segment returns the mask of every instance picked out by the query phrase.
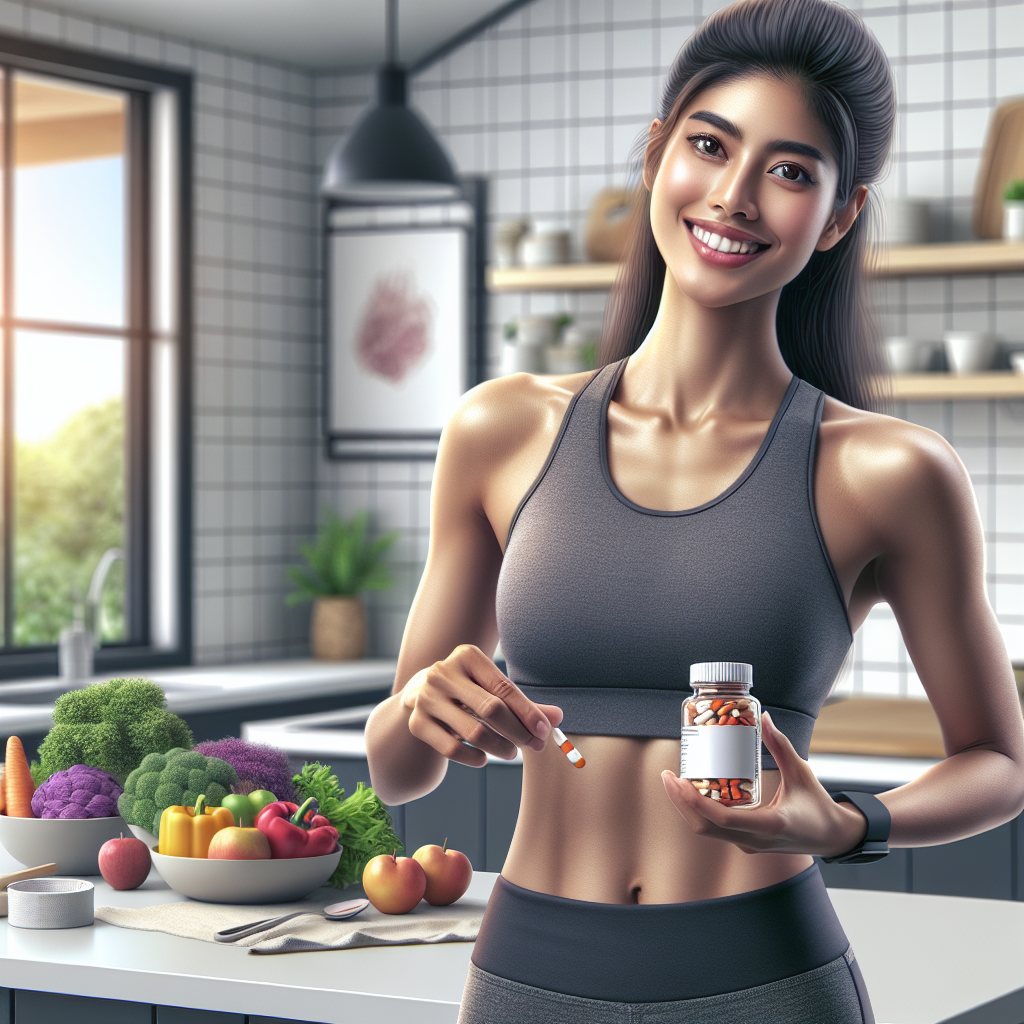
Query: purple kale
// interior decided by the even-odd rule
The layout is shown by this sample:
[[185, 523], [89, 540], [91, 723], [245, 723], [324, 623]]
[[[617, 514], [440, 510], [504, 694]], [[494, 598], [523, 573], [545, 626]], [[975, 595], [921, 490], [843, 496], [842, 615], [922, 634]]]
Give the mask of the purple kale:
[[122, 792], [122, 788], [113, 776], [102, 770], [79, 764], [53, 774], [36, 789], [31, 802], [33, 814], [38, 818], [80, 819], [117, 816], [117, 801]]
[[241, 791], [256, 789], [265, 789], [271, 791], [280, 800], [290, 801], [294, 799], [294, 791], [291, 779], [293, 774], [287, 755], [279, 749], [263, 744], [250, 743], [239, 738], [229, 737], [216, 741], [205, 741], [194, 747], [195, 751], [208, 757], [215, 757], [224, 760], [234, 768], [238, 776]]

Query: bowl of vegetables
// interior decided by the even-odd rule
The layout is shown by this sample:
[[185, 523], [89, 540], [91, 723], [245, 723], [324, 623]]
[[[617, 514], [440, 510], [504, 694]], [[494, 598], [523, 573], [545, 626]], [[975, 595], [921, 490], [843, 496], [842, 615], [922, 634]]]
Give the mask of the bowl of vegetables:
[[181, 894], [198, 901], [215, 903], [254, 904], [288, 902], [301, 899], [325, 884], [337, 868], [343, 852], [339, 846], [331, 854], [283, 859], [244, 860], [199, 858], [159, 854], [157, 847], [152, 850], [153, 864], [168, 886]]
[[57, 873], [66, 875], [99, 874], [98, 859], [100, 846], [128, 830], [116, 809], [121, 789], [114, 777], [101, 770], [82, 765], [56, 772], [34, 790], [23, 749], [17, 737], [10, 737], [1, 792], [0, 842], [11, 856], [27, 866], [57, 863]]

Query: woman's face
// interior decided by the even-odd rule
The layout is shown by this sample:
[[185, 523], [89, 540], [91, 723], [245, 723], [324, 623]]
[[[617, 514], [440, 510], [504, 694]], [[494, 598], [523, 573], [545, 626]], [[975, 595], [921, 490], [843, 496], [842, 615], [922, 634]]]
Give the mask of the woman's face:
[[834, 216], [837, 169], [825, 130], [811, 113], [799, 85], [758, 74], [708, 88], [687, 107], [666, 147], [651, 188], [651, 220], [655, 240], [679, 289], [706, 307], [723, 307], [779, 290], [800, 272], [816, 248], [830, 248], [852, 224], [854, 217]]

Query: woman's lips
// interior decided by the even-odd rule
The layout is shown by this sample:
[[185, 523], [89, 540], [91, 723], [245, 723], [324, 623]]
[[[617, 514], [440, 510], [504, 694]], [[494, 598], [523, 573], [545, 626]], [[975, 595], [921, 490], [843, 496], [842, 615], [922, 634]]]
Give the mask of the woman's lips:
[[697, 253], [708, 262], [718, 266], [730, 268], [738, 267], [751, 262], [771, 247], [766, 243], [740, 241], [741, 247], [755, 246], [754, 250], [746, 253], [738, 252], [722, 252], [698, 238], [697, 231], [709, 241], [714, 243], [723, 236], [714, 233], [689, 221], [684, 221], [687, 229], [687, 233]]

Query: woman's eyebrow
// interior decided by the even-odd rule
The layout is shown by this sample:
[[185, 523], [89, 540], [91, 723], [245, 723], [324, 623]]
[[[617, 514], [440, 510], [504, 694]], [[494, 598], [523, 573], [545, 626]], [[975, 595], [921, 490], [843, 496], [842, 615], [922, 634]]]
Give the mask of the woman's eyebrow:
[[[779, 152], [798, 154], [825, 163], [825, 157], [817, 148], [805, 143], [789, 140], [779, 139], [768, 144], [767, 150], [772, 153]], [[711, 111], [699, 110], [689, 115], [688, 119], [696, 120], [709, 124], [738, 141], [742, 141], [743, 135], [740, 129], [731, 121]]]

